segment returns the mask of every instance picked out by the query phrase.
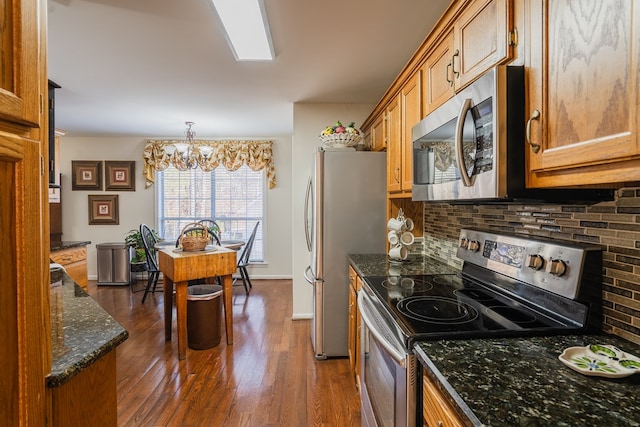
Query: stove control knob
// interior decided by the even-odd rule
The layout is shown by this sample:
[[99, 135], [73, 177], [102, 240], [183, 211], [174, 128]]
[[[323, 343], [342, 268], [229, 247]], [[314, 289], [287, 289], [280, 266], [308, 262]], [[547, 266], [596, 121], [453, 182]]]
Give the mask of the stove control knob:
[[467, 249], [468, 248], [469, 240], [466, 238], [462, 238], [460, 241], [459, 247], [463, 249]]
[[565, 274], [567, 269], [566, 266], [565, 262], [559, 259], [550, 259], [546, 271], [551, 274], [557, 276], [561, 276]]
[[470, 240], [468, 244], [468, 250], [475, 252], [477, 252], [480, 248], [480, 242], [476, 240]]
[[537, 254], [530, 254], [527, 258], [527, 266], [532, 269], [537, 271], [542, 269], [544, 265], [544, 259], [541, 255]]

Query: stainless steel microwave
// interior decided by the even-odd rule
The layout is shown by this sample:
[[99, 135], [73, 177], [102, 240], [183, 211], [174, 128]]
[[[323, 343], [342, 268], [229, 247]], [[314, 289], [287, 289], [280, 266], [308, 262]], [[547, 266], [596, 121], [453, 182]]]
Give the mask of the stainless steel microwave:
[[593, 189], [525, 189], [525, 97], [524, 66], [497, 66], [487, 72], [473, 83], [428, 115], [412, 128], [413, 158], [413, 178], [412, 199], [419, 201], [469, 202], [476, 200], [489, 200], [584, 201], [613, 200], [613, 190]]

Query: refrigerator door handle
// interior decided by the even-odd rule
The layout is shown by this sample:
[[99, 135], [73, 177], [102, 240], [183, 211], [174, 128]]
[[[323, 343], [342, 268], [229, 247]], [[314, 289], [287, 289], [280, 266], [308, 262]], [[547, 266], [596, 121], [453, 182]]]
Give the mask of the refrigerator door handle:
[[[308, 251], [310, 252], [312, 251], [311, 232], [309, 225], [309, 204], [311, 200], [312, 182], [311, 177], [309, 177], [307, 188], [305, 196], [304, 209], [304, 219], [305, 235]], [[313, 207], [311, 207], [311, 208], [313, 212]]]

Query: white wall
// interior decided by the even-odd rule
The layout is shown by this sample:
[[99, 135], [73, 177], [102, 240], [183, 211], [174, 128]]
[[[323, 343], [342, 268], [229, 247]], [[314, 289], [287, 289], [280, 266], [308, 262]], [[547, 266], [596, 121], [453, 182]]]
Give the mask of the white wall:
[[[145, 190], [142, 172], [142, 154], [145, 142], [143, 138], [127, 137], [109, 137], [87, 138], [63, 136], [60, 143], [60, 162], [62, 195], [63, 241], [90, 240], [91, 244], [87, 247], [88, 267], [89, 278], [95, 280], [97, 276], [97, 259], [96, 244], [108, 242], [123, 242], [128, 231], [139, 227], [140, 223], [146, 223], [155, 228], [155, 190], [152, 186]], [[292, 238], [291, 215], [292, 193], [292, 145], [290, 137], [266, 138], [274, 141], [274, 155], [276, 174], [276, 187], [267, 191], [266, 212], [264, 233], [266, 264], [250, 267], [251, 276], [257, 278], [291, 278], [292, 270], [292, 247], [285, 242], [290, 242]], [[136, 192], [124, 191], [72, 191], [71, 186], [71, 160], [136, 160]], [[88, 198], [88, 194], [119, 194], [119, 225], [88, 225]]]
[[306, 187], [310, 173], [313, 153], [322, 143], [319, 138], [319, 134], [327, 125], [333, 125], [338, 119], [345, 125], [354, 120], [357, 127], [366, 119], [376, 105], [372, 104], [316, 104], [294, 103], [294, 127], [292, 156], [293, 166], [292, 170], [293, 230], [293, 237], [292, 241], [293, 253], [293, 319], [311, 318], [312, 312], [312, 288], [305, 280], [303, 274], [310, 261], [310, 255], [307, 249], [304, 233], [304, 200]]

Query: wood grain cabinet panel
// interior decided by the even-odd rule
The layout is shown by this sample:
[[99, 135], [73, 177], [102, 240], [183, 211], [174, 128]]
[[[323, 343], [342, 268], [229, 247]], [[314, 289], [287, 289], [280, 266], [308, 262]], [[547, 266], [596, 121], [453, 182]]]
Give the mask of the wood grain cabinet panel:
[[387, 150], [387, 192], [399, 192], [402, 190], [401, 185], [402, 138], [401, 123], [401, 118], [400, 99], [398, 94], [386, 108], [386, 126]]
[[423, 115], [430, 113], [488, 70], [496, 65], [510, 61], [513, 55], [512, 43], [516, 33], [513, 27], [511, 0], [477, 0], [469, 3], [462, 11], [459, 17], [439, 37], [422, 65], [423, 75]]
[[42, 0], [13, 0], [0, 2], [0, 130], [0, 204], [2, 211], [0, 218], [0, 274], [2, 281], [0, 288], [0, 364], [4, 373], [0, 377], [0, 424], [11, 426], [40, 426], [46, 424], [47, 404], [45, 393], [45, 378], [51, 368], [51, 356], [49, 310], [49, 272], [47, 259], [49, 239], [46, 172], [47, 156], [45, 141], [47, 126], [44, 104], [46, 97], [46, 2]]
[[621, 0], [605, 2], [545, 0], [530, 2], [526, 13], [528, 53], [526, 58], [528, 99], [527, 111], [528, 137], [527, 163], [528, 167], [528, 187], [546, 187], [617, 183], [640, 180], [640, 142], [638, 136], [640, 93], [640, 8], [635, 0]]
[[454, 49], [452, 59], [452, 67], [455, 90], [463, 88], [495, 65], [507, 62], [511, 58], [510, 33], [512, 31], [511, 0], [477, 0], [470, 3], [455, 22], [453, 31], [454, 41]]
[[356, 383], [356, 387], [358, 384], [358, 365], [357, 361], [359, 356], [358, 351], [359, 346], [357, 342], [359, 334], [357, 330], [358, 328], [357, 319], [358, 315], [357, 300], [357, 274], [353, 268], [349, 266], [349, 296], [348, 331], [348, 352], [351, 371]]
[[386, 117], [384, 113], [379, 115], [374, 121], [371, 126], [370, 130], [371, 134], [371, 147], [370, 145], [372, 151], [381, 151], [387, 148], [387, 140], [385, 126]]
[[117, 426], [116, 364], [116, 351], [112, 350], [93, 364], [72, 378], [66, 383], [58, 387], [51, 388], [52, 399], [52, 419], [50, 425], [54, 427], [75, 426]]
[[422, 403], [423, 425], [429, 427], [462, 427], [464, 424], [452, 407], [429, 377], [423, 369], [423, 399]]
[[409, 194], [412, 192], [413, 174], [413, 148], [412, 129], [422, 118], [421, 78], [422, 71], [418, 70], [408, 81], [403, 87], [400, 94], [401, 110], [401, 130], [402, 134], [401, 143], [401, 190]]
[[423, 93], [422, 93], [424, 116], [431, 112], [452, 97], [455, 93], [452, 65], [454, 47], [453, 32], [449, 31], [433, 50], [429, 55], [422, 67]]

